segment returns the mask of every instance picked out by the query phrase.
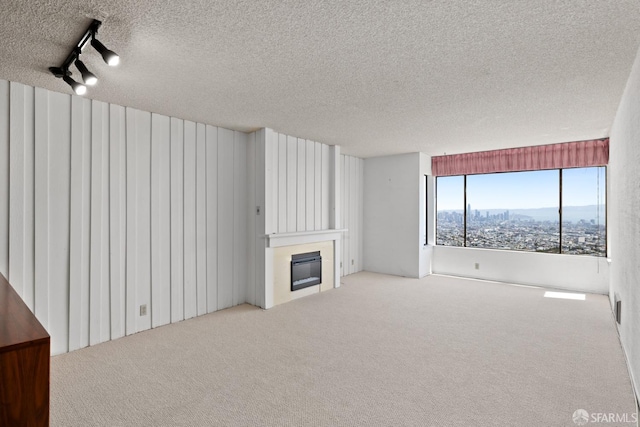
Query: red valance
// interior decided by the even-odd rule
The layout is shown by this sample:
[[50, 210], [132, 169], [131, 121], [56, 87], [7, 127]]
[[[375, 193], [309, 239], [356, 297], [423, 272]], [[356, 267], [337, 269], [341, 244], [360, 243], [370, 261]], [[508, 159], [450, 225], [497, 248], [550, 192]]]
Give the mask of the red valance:
[[489, 151], [432, 157], [432, 175], [437, 176], [445, 176], [502, 172], [510, 172], [581, 167], [604, 166], [608, 164], [609, 154], [609, 138], [604, 139], [573, 142], [536, 146]]

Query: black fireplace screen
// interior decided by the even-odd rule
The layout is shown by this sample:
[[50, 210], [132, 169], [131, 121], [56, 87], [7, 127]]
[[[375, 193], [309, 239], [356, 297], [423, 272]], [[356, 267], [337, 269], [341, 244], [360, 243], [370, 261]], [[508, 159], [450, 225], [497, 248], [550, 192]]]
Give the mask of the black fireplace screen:
[[293, 291], [316, 285], [321, 283], [322, 259], [319, 251], [301, 254], [292, 255], [291, 264], [291, 290]]

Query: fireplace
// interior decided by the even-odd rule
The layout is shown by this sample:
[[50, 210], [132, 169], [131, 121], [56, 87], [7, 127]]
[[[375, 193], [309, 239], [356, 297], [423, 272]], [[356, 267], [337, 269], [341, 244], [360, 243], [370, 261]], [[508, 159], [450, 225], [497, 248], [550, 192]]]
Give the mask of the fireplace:
[[291, 291], [293, 291], [320, 284], [322, 281], [322, 258], [319, 251], [313, 252], [291, 255]]

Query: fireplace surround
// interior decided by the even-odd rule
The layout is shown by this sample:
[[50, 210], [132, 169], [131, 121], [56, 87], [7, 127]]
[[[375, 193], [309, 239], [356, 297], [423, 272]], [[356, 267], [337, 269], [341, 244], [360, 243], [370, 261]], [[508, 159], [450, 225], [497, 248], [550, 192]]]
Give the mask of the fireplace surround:
[[[345, 230], [339, 229], [328, 230], [270, 234], [266, 236], [265, 291], [265, 309], [300, 298], [303, 298], [320, 292], [324, 292], [339, 286], [340, 268], [340, 239]], [[291, 290], [291, 263], [293, 255], [303, 254], [319, 251], [322, 258], [321, 273], [321, 283], [294, 291]]]

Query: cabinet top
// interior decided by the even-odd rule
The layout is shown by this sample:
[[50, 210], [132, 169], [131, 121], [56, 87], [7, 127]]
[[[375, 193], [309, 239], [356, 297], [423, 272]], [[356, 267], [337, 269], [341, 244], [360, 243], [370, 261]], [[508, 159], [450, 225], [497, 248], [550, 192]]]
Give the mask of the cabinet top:
[[0, 274], [0, 353], [42, 342], [49, 342], [50, 337], [48, 333], [2, 274]]

